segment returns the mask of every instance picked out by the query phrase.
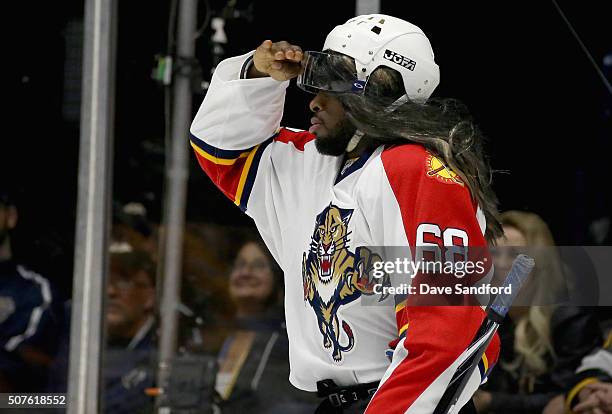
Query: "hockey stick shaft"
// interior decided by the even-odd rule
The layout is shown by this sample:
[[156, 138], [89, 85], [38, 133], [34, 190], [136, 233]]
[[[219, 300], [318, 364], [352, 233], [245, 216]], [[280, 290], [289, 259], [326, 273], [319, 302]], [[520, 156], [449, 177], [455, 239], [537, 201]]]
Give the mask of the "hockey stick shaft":
[[486, 318], [481, 325], [468, 349], [481, 342], [457, 369], [434, 411], [434, 414], [444, 414], [451, 413], [477, 366], [500, 324], [508, 312], [519, 291], [524, 284], [529, 274], [535, 265], [534, 259], [525, 255], [518, 255], [514, 261], [511, 269], [504, 282], [504, 287], [509, 289], [501, 289], [502, 293], [498, 294], [488, 309]]

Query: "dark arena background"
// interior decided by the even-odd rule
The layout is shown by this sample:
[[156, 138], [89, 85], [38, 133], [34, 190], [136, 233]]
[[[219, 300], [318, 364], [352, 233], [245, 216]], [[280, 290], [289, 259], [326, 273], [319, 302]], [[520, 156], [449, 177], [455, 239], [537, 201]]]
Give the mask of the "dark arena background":
[[[545, 1], [529, 2], [420, 2], [380, 0], [379, 12], [405, 19], [421, 27], [431, 41], [442, 79], [433, 96], [457, 98], [466, 104], [487, 139], [485, 147], [494, 171], [493, 184], [502, 211], [519, 210], [536, 213], [547, 223], [558, 246], [610, 245], [610, 175], [612, 92], [609, 87], [612, 70], [612, 19], [604, 2]], [[78, 278], [74, 265], [78, 186], [85, 3], [78, 1], [46, 2], [25, 0], [12, 3], [4, 16], [9, 23], [5, 41], [4, 67], [10, 75], [5, 78], [5, 127], [0, 146], [0, 191], [8, 192], [18, 208], [18, 225], [10, 232], [14, 260], [49, 279], [58, 308], [55, 317], [63, 342], [49, 347], [51, 373], [42, 369], [40, 384], [55, 384], [22, 392], [66, 392], [67, 379], [70, 308], [75, 301], [73, 285]], [[116, 64], [112, 154], [112, 193], [107, 210], [108, 244], [119, 241], [138, 246], [157, 258], [163, 250], [165, 178], [170, 141], [182, 138], [188, 146], [189, 130], [182, 137], [170, 136], [171, 89], [154, 76], [160, 57], [176, 55], [179, 0], [151, 2], [116, 0]], [[190, 152], [182, 257], [182, 277], [177, 346], [184, 355], [192, 355], [204, 372], [208, 367], [203, 355], [215, 355], [223, 349], [234, 315], [226, 280], [239, 246], [253, 236], [254, 224], [213, 185]], [[290, 41], [306, 50], [321, 50], [327, 32], [355, 15], [356, 1], [279, 2], [258, 0], [198, 1], [195, 59], [176, 62], [192, 74], [192, 119], [202, 101], [214, 66], [219, 60], [252, 51], [265, 39]], [[282, 125], [303, 129], [310, 126], [309, 95], [297, 88], [293, 80], [288, 92]], [[102, 380], [109, 388], [99, 394], [106, 412], [141, 412], [124, 406], [120, 397], [130, 393]], [[162, 385], [154, 380], [138, 396], [152, 401]], [[156, 301], [162, 301], [163, 270], [152, 271], [157, 288]], [[154, 378], [158, 368], [153, 357], [148, 364]], [[100, 311], [92, 324], [107, 325]], [[222, 18], [223, 29], [212, 27]], [[64, 348], [64, 361], [57, 362]], [[103, 358], [112, 361], [112, 351]], [[153, 312], [157, 322], [161, 312]]]

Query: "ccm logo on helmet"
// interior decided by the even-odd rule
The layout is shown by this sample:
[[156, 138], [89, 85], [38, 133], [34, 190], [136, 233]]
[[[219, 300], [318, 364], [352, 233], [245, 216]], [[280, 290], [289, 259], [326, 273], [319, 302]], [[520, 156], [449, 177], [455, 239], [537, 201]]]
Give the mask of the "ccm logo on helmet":
[[410, 59], [396, 52], [386, 49], [383, 57], [387, 60], [404, 67], [409, 70], [414, 71], [416, 65], [416, 61]]

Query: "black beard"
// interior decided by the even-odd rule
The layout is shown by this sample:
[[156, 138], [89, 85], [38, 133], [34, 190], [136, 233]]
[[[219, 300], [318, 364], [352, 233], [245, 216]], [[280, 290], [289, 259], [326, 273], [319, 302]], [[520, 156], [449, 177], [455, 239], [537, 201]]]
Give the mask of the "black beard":
[[325, 137], [321, 137], [317, 136], [315, 140], [315, 145], [319, 153], [325, 155], [338, 156], [343, 155], [350, 140], [356, 132], [356, 127], [350, 122], [348, 118], [345, 118], [335, 127], [331, 130], [329, 130], [329, 134]]

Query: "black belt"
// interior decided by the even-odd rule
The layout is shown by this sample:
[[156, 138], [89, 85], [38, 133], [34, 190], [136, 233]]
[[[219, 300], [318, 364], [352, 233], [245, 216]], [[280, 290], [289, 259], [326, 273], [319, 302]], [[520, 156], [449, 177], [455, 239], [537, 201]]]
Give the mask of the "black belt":
[[[342, 413], [344, 408], [348, 408], [353, 404], [359, 401], [368, 401], [378, 388], [380, 382], [374, 382], [342, 387], [337, 386], [332, 379], [317, 381], [317, 396], [325, 399], [318, 407], [314, 414]], [[467, 403], [459, 412], [459, 414], [477, 414], [472, 398]]]
[[379, 385], [378, 381], [374, 382], [349, 386], [337, 386], [333, 380], [329, 379], [317, 382], [317, 396], [325, 399], [319, 406], [316, 413], [341, 412], [343, 408], [348, 408], [353, 404], [360, 401], [368, 401], [375, 392]]

